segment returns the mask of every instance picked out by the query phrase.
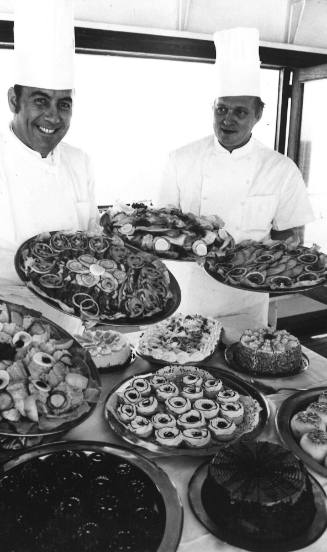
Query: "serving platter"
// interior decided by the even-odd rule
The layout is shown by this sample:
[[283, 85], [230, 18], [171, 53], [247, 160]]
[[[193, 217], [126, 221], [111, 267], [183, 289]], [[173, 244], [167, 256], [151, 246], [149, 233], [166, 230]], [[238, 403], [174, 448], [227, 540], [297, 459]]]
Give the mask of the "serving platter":
[[[105, 402], [104, 416], [112, 430], [125, 441], [130, 444], [162, 455], [183, 456], [181, 455], [198, 456], [212, 455], [220, 449], [227, 441], [218, 441], [212, 437], [209, 443], [204, 446], [191, 446], [182, 442], [175, 446], [165, 445], [157, 442], [153, 431], [150, 437], [142, 437], [138, 435], [129, 428], [127, 423], [123, 423], [119, 417], [118, 408], [123, 402], [122, 398], [127, 390], [132, 386], [133, 380], [141, 378], [150, 383], [154, 376], [163, 376], [171, 383], [177, 382], [180, 387], [181, 378], [185, 375], [200, 376], [203, 380], [210, 379], [222, 379], [223, 389], [232, 389], [240, 394], [244, 409], [244, 418], [241, 424], [237, 426], [235, 433], [229, 442], [234, 441], [243, 435], [250, 439], [257, 437], [263, 430], [269, 418], [269, 405], [263, 394], [250, 384], [238, 377], [219, 368], [211, 367], [202, 368], [185, 366], [175, 366], [171, 365], [153, 372], [145, 372], [135, 377], [130, 377], [119, 383], [109, 394]], [[167, 412], [165, 407], [159, 402], [157, 414]], [[150, 394], [155, 395], [154, 390]], [[150, 420], [150, 415], [146, 417]]]
[[[235, 360], [234, 352], [239, 343], [237, 342], [226, 347], [224, 354], [226, 362], [228, 366], [237, 372], [246, 375], [253, 375], [248, 372], [244, 370], [240, 363]], [[275, 376], [271, 374], [254, 374], [254, 378], [258, 379], [289, 378], [296, 377], [301, 373], [309, 368], [310, 364], [309, 358], [302, 351], [302, 365], [298, 372], [292, 374], [282, 373]]]
[[315, 387], [304, 391], [300, 391], [285, 399], [278, 409], [276, 417], [276, 425], [277, 431], [283, 443], [290, 449], [311, 469], [322, 476], [327, 477], [327, 468], [314, 459], [306, 452], [302, 449], [294, 436], [290, 426], [290, 422], [293, 416], [298, 412], [306, 409], [310, 403], [316, 401], [320, 394], [326, 391], [326, 387]]
[[83, 421], [93, 413], [99, 398], [101, 386], [99, 376], [90, 356], [71, 335], [36, 311], [9, 302], [1, 301], [0, 307], [0, 435], [16, 439], [17, 444], [33, 443], [36, 438], [57, 435], [67, 431]]
[[153, 324], [168, 317], [178, 308], [181, 298], [181, 292], [177, 281], [160, 260], [148, 253], [141, 252], [130, 246], [125, 246], [122, 240], [117, 237], [110, 239], [101, 234], [95, 234], [84, 232], [57, 232], [53, 231], [35, 236], [24, 242], [17, 251], [15, 257], [15, 267], [18, 275], [31, 291], [48, 304], [64, 313], [97, 323], [119, 326], [129, 326]]
[[72, 442], [61, 442], [35, 447], [4, 464], [0, 480], [0, 507], [2, 522], [0, 526], [1, 550], [5, 552], [18, 549], [30, 552], [36, 549], [54, 552], [58, 550], [86, 550], [90, 552], [116, 552], [120, 550], [132, 550], [138, 552], [175, 552], [180, 541], [183, 521], [183, 510], [175, 488], [164, 471], [146, 458], [130, 450], [96, 441], [76, 441]]
[[320, 252], [316, 245], [310, 248], [300, 245], [295, 245], [291, 243], [278, 241], [256, 242], [248, 240], [239, 244], [224, 255], [209, 254], [205, 261], [204, 267], [207, 273], [219, 282], [226, 285], [240, 290], [267, 293], [271, 295], [278, 295], [300, 293], [324, 284], [327, 278], [327, 256]]
[[188, 489], [188, 498], [193, 512], [199, 520], [210, 532], [221, 540], [236, 547], [254, 552], [288, 552], [300, 549], [310, 545], [318, 539], [326, 529], [327, 522], [326, 503], [326, 496], [323, 489], [317, 481], [309, 474], [310, 482], [311, 480], [316, 510], [315, 516], [311, 524], [302, 534], [286, 540], [280, 541], [262, 542], [252, 538], [238, 535], [233, 532], [227, 530], [224, 524], [212, 519], [208, 513], [202, 491], [203, 484], [206, 478], [208, 469], [208, 461], [197, 468], [190, 481]]
[[100, 222], [108, 236], [116, 234], [126, 242], [143, 251], [151, 252], [161, 258], [179, 261], [194, 261], [201, 260], [210, 251], [220, 251], [222, 246], [229, 249], [234, 243], [233, 239], [222, 230], [223, 222], [219, 217], [214, 216], [208, 217], [195, 215], [191, 213], [183, 213], [180, 209], [167, 207], [157, 209], [142, 203], [135, 203], [131, 205], [119, 204], [108, 209], [102, 216]]

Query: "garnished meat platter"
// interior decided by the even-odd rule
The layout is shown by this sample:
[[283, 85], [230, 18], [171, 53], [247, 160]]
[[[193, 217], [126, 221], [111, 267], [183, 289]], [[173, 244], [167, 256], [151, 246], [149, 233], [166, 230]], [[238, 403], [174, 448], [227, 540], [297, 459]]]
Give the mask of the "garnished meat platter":
[[111, 207], [102, 215], [100, 223], [108, 235], [116, 234], [128, 243], [146, 252], [151, 252], [162, 258], [180, 261], [194, 261], [203, 259], [209, 251], [219, 252], [223, 249], [231, 247], [234, 243], [233, 239], [223, 230], [223, 221], [217, 216], [198, 216], [192, 213], [184, 213], [179, 209], [170, 207], [154, 208], [141, 203], [135, 203], [131, 205], [121, 204]]
[[96, 368], [88, 352], [68, 333], [36, 311], [8, 302], [0, 302], [0, 435], [11, 437], [30, 437], [55, 435], [67, 431], [80, 423], [92, 414], [99, 399], [101, 386]]
[[235, 248], [228, 251], [224, 255], [212, 253], [207, 256], [204, 267], [207, 273], [223, 284], [239, 289], [250, 291], [269, 293], [271, 295], [297, 293], [325, 284], [327, 277], [327, 256], [320, 252], [318, 246], [308, 247], [280, 241], [255, 242], [249, 240], [239, 243]]
[[16, 253], [15, 260], [16, 271], [23, 282], [37, 295], [47, 303], [67, 314], [77, 316], [100, 324], [125, 325], [141, 325], [155, 323], [171, 315], [177, 308], [180, 302], [180, 289], [176, 280], [161, 261], [152, 255], [124, 245], [123, 241], [118, 237], [109, 238], [103, 235], [84, 232], [48, 232], [33, 237], [22, 244]]
[[[264, 396], [251, 385], [237, 377], [221, 369], [210, 367], [203, 368], [186, 366], [167, 366], [154, 372], [147, 372], [119, 383], [110, 393], [105, 403], [104, 415], [112, 430], [128, 443], [151, 451], [161, 455], [179, 455], [201, 456], [213, 454], [223, 445], [245, 435], [249, 438], [254, 438], [263, 430], [269, 417], [269, 406]], [[234, 406], [223, 406], [218, 402], [226, 398], [234, 402]], [[235, 411], [241, 415], [234, 423], [229, 416], [235, 416]]]
[[175, 488], [164, 471], [143, 456], [126, 449], [94, 441], [76, 441], [72, 442], [59, 442], [34, 448], [4, 464], [0, 480], [0, 506], [1, 516], [0, 535], [2, 552], [17, 550], [31, 552], [35, 550], [51, 552], [74, 550], [93, 552], [116, 552], [120, 550], [132, 550], [136, 552], [175, 552], [180, 541], [183, 521], [183, 510]]

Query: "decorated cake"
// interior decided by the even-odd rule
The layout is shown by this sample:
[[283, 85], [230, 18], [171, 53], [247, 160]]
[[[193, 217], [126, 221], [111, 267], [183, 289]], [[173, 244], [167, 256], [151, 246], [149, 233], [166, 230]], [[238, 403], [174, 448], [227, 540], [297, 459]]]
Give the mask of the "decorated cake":
[[301, 370], [303, 363], [300, 341], [285, 330], [279, 330], [273, 331], [266, 328], [253, 330], [245, 330], [234, 350], [234, 359], [243, 371], [253, 375], [274, 376], [291, 375], [297, 373]]
[[229, 531], [239, 535], [266, 542], [286, 539], [301, 534], [311, 523], [315, 514], [315, 507], [311, 483], [304, 465], [289, 451], [278, 445], [268, 442], [251, 442], [243, 439], [219, 450], [209, 465], [207, 477], [202, 488], [202, 497], [203, 503], [210, 517]]
[[131, 355], [131, 347], [125, 336], [119, 332], [112, 330], [104, 329], [86, 330], [82, 336], [76, 336], [76, 339], [87, 349], [88, 349], [94, 362], [98, 368], [109, 368], [115, 366], [122, 366], [127, 362]]

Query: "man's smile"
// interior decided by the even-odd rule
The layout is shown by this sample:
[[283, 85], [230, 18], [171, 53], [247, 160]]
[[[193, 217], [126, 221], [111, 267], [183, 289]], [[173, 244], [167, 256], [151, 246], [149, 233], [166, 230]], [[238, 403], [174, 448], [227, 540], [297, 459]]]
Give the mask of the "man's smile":
[[38, 130], [39, 130], [44, 134], [51, 135], [55, 133], [56, 129], [51, 129], [46, 127], [40, 126], [37, 125]]

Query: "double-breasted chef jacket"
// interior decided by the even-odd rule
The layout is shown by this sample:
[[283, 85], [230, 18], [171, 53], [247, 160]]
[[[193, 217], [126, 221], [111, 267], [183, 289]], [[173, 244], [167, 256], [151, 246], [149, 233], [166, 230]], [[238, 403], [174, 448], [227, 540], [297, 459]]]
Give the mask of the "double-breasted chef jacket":
[[[7, 267], [6, 273], [0, 268], [0, 277], [14, 279], [13, 257], [16, 250], [23, 241], [43, 231], [64, 230], [83, 230], [92, 229], [98, 220], [98, 212], [94, 195], [94, 180], [88, 156], [80, 150], [62, 142], [44, 159], [39, 153], [29, 148], [17, 138], [11, 129], [7, 129], [0, 137], [0, 246], [1, 256], [6, 258], [6, 262], [1, 265]], [[12, 262], [8, 262], [8, 257], [12, 257]]]
[[[313, 220], [313, 214], [301, 174], [295, 164], [287, 157], [270, 149], [252, 137], [247, 144], [230, 152], [221, 146], [215, 136], [211, 135], [181, 148], [171, 153], [163, 177], [160, 192], [156, 202], [158, 206], [172, 205], [179, 208], [184, 212], [191, 212], [197, 215], [219, 215], [225, 223], [225, 228], [233, 237], [236, 243], [249, 239], [260, 241], [268, 237], [272, 228], [279, 231], [303, 225]], [[219, 283], [205, 273], [202, 267], [194, 263], [181, 263], [174, 261], [167, 261], [169, 267], [180, 282], [182, 290], [182, 299], [180, 310], [187, 313], [197, 313], [216, 317], [228, 315], [243, 314], [244, 327], [257, 327], [267, 324], [269, 298], [268, 294], [238, 290]]]

